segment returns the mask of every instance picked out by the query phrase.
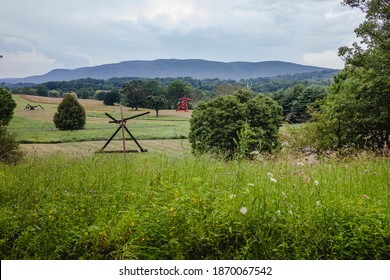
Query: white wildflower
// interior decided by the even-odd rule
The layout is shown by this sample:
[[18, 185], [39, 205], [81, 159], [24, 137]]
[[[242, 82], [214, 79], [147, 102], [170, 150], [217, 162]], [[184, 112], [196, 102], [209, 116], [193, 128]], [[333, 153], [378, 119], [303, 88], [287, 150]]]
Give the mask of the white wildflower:
[[314, 180], [314, 183], [317, 187], [319, 185], [319, 181], [318, 180]]
[[245, 207], [242, 207], [240, 210], [241, 213], [245, 215], [248, 211], [249, 210]]
[[290, 145], [288, 141], [285, 141], [280, 144], [283, 146], [285, 146], [289, 147]]
[[230, 197], [230, 199], [232, 199], [236, 198], [236, 194], [232, 194], [228, 197]]

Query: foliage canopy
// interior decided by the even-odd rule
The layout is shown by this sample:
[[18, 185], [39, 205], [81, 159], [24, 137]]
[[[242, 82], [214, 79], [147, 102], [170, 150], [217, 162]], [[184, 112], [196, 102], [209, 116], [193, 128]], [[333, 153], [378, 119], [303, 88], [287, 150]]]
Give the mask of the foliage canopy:
[[116, 103], [119, 103], [121, 100], [121, 96], [119, 92], [119, 90], [115, 89], [117, 90], [113, 90], [105, 94], [103, 100], [103, 104], [106, 105], [112, 106], [113, 105]]
[[0, 88], [0, 126], [3, 125], [7, 125], [12, 118], [13, 116], [13, 112], [16, 106], [16, 103], [13, 99], [11, 93], [7, 90], [3, 88]]
[[366, 20], [354, 31], [361, 40], [360, 44], [354, 43], [352, 47], [343, 47], [339, 48], [339, 54], [346, 62], [344, 70], [337, 75], [332, 85], [330, 94], [321, 108], [320, 112], [315, 115], [317, 122], [316, 135], [324, 140], [321, 144], [321, 148], [352, 146], [359, 148], [367, 147], [377, 149], [389, 146], [390, 128], [390, 8], [390, 1], [386, 0], [359, 1], [354, 0], [345, 0], [343, 4], [359, 8], [366, 13]]
[[123, 85], [121, 91], [122, 97], [122, 101], [123, 105], [134, 108], [136, 110], [141, 107], [145, 107], [146, 103], [146, 97], [147, 97], [144, 90], [145, 84], [146, 83], [142, 80], [134, 80], [130, 82]]
[[219, 96], [207, 102], [200, 102], [194, 110], [190, 124], [190, 131], [189, 138], [193, 150], [201, 153], [208, 152], [218, 152], [230, 157], [237, 153], [248, 157], [252, 151], [270, 151], [277, 146], [277, 133], [282, 121], [282, 109], [275, 101], [268, 97], [260, 96], [255, 97], [252, 91], [245, 89], [240, 89], [233, 95], [227, 95]]
[[4, 126], [0, 125], [0, 162], [9, 164], [16, 163], [22, 159], [22, 151], [20, 150], [19, 143], [15, 140], [15, 135], [8, 132], [6, 126]]

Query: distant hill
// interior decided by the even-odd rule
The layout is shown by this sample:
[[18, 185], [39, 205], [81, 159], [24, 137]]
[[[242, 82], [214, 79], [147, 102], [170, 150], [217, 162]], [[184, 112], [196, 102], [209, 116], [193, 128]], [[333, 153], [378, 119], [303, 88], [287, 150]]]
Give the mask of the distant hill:
[[303, 73], [316, 72], [330, 69], [321, 67], [309, 66], [286, 62], [278, 61], [250, 62], [222, 62], [193, 59], [182, 60], [176, 59], [158, 59], [160, 60], [146, 61], [137, 60], [89, 67], [83, 67], [72, 70], [66, 69], [56, 69], [51, 71], [46, 74], [23, 78], [7, 79], [0, 79], [0, 82], [11, 83], [42, 83], [52, 81], [67, 81], [85, 78], [104, 79], [104, 80], [116, 77], [158, 78], [168, 78], [191, 77], [195, 79], [217, 78], [224, 80], [236, 80], [265, 77], [270, 77]]

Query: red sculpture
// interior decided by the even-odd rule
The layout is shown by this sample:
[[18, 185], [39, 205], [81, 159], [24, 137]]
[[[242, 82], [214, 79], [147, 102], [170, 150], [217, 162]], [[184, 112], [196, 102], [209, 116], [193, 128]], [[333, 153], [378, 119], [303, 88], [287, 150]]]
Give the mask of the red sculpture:
[[176, 111], [183, 110], [186, 112], [188, 112], [188, 108], [187, 101], [189, 101], [193, 99], [191, 98], [186, 97], [186, 94], [184, 97], [179, 99], [180, 101], [181, 99], [181, 102], [176, 110]]

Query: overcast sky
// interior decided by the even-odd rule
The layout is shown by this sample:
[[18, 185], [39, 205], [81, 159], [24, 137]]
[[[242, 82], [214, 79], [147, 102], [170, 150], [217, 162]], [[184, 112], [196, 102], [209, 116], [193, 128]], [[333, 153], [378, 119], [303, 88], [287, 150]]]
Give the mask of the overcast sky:
[[339, 46], [350, 45], [357, 40], [353, 30], [364, 20], [364, 15], [357, 9], [351, 9], [340, 4], [341, 0], [13, 0], [1, 2], [0, 13], [0, 56], [0, 78], [19, 77], [42, 74], [56, 68], [74, 68], [104, 64], [130, 60], [152, 60], [162, 58], [188, 59], [193, 58], [227, 62], [236, 61], [249, 61], [253, 62], [275, 60], [279, 60], [309, 65], [337, 68], [343, 68], [343, 63], [337, 55]]

